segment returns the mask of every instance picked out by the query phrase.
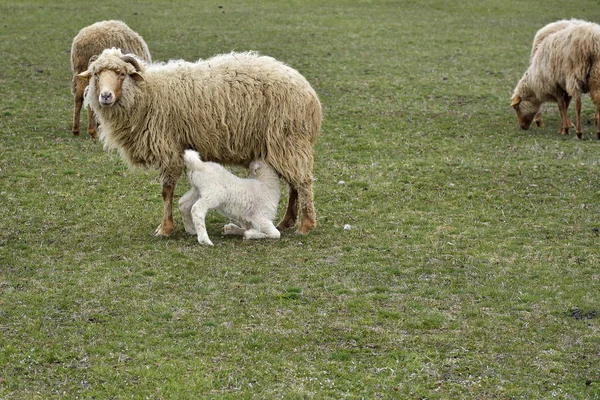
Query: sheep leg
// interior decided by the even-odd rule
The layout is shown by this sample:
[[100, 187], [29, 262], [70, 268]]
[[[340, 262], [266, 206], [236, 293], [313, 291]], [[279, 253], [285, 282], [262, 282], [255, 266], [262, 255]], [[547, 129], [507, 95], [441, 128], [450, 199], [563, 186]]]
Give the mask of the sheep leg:
[[267, 219], [261, 223], [261, 224], [260, 228], [261, 232], [265, 233], [267, 238], [274, 239], [279, 239], [281, 235], [280, 231], [274, 226], [273, 222]]
[[290, 229], [296, 225], [298, 213], [298, 191], [290, 183], [288, 205], [284, 217], [278, 225], [277, 227], [280, 231]]
[[249, 229], [243, 232], [243, 239], [246, 240], [254, 240], [263, 239], [267, 237], [268, 236], [264, 233], [258, 230], [254, 229]]
[[600, 141], [600, 107], [597, 107], [594, 116], [594, 118], [597, 130], [597, 137]]
[[541, 112], [536, 114], [534, 120], [537, 126], [539, 127], [543, 127], [544, 125], [544, 123], [542, 119]]
[[569, 128], [571, 128], [575, 127], [575, 126], [569, 118], [568, 115], [568, 109], [571, 101], [571, 97], [566, 93], [564, 95], [564, 114], [566, 119], [566, 123]]
[[198, 242], [201, 244], [214, 245], [211, 241], [208, 236], [205, 225], [205, 216], [210, 208], [206, 203], [202, 197], [192, 206], [191, 212], [197, 235]]
[[568, 135], [569, 133], [569, 129], [571, 124], [568, 118], [568, 114], [567, 112], [568, 106], [570, 102], [570, 97], [566, 94], [562, 97], [558, 98], [558, 106], [559, 112], [561, 119], [561, 126], [558, 133]]
[[310, 176], [308, 180], [298, 189], [300, 206], [302, 210], [302, 220], [301, 225], [297, 233], [303, 235], [308, 234], [310, 230], [314, 229], [316, 226], [316, 218], [314, 208], [313, 196], [312, 183], [312, 179]]
[[262, 239], [266, 238], [275, 239], [279, 239], [281, 235], [280, 231], [278, 230], [270, 220], [266, 219], [260, 219], [262, 220], [252, 222], [252, 228], [247, 230], [243, 233], [243, 237], [245, 240], [252, 239]]
[[98, 136], [97, 131], [97, 122], [94, 114], [90, 107], [87, 107], [88, 117], [88, 132], [92, 139], [97, 139]]
[[78, 136], [80, 135], [80, 114], [83, 103], [83, 97], [78, 95], [79, 94], [75, 94], [74, 97], [75, 102], [74, 105], [74, 111], [73, 118], [72, 131], [73, 135]]
[[194, 225], [192, 216], [191, 211], [193, 204], [197, 201], [199, 197], [199, 193], [195, 190], [191, 189], [183, 195], [179, 201], [179, 209], [182, 216], [183, 221], [185, 230], [188, 234], [197, 235], [196, 229]]
[[174, 227], [173, 216], [172, 212], [173, 206], [173, 197], [175, 188], [175, 184], [163, 183], [162, 187], [163, 209], [163, 218], [161, 224], [157, 228], [154, 233], [157, 236], [162, 236], [167, 237], [171, 235], [173, 231]]
[[246, 229], [242, 228], [239, 226], [233, 223], [229, 223], [223, 227], [222, 234], [223, 235], [235, 235], [242, 236], [246, 230]]
[[597, 68], [593, 68], [590, 77], [589, 82], [590, 92], [590, 96], [593, 102], [596, 106], [596, 110], [594, 115], [594, 119], [597, 131], [597, 138], [600, 139], [600, 76], [600, 72]]
[[581, 121], [581, 97], [580, 93], [575, 94], [576, 115], [577, 120], [576, 123], [576, 133], [578, 138], [581, 139], [583, 138], [583, 131]]

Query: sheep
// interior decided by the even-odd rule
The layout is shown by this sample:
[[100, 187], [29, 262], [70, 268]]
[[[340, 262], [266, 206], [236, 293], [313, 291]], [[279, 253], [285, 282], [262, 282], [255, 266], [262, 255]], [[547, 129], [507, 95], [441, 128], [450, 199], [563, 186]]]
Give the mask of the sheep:
[[[571, 26], [587, 23], [586, 21], [575, 19], [571, 19], [569, 20], [561, 20], [550, 23], [539, 29], [534, 36], [530, 57], [530, 61], [532, 60], [541, 42], [550, 35], [556, 32]], [[568, 97], [558, 103], [560, 116], [562, 117], [567, 114], [568, 107], [571, 99]], [[539, 128], [540, 127], [544, 126], [540, 111], [535, 117], [534, 120]], [[562, 133], [562, 128], [566, 123], [569, 127], [573, 126], [572, 122], [567, 117], [567, 121], [561, 121], [561, 127], [558, 132]], [[564, 111], [560, 110], [563, 105], [565, 107]]]
[[322, 116], [321, 104], [316, 93], [305, 78], [295, 70], [272, 58], [252, 52], [223, 54], [193, 63], [179, 60], [148, 65], [133, 55], [123, 53], [118, 49], [107, 49], [79, 76], [92, 79], [86, 100], [101, 122], [100, 137], [106, 148], [116, 148], [130, 165], [140, 165], [158, 169], [162, 184], [163, 218], [154, 235], [170, 237], [174, 228], [172, 211], [175, 186], [184, 169], [183, 154], [185, 149], [197, 150], [204, 161], [248, 166], [252, 160], [262, 159], [279, 173], [290, 186], [287, 210], [278, 226], [280, 230], [294, 228], [301, 208], [302, 220], [297, 233], [306, 234], [316, 226], [312, 187], [313, 149], [319, 134]]
[[[575, 98], [577, 120], [576, 125], [576, 133], [578, 138], [583, 139], [583, 131], [581, 123], [581, 93], [590, 92], [592, 100], [597, 107], [596, 116], [600, 105], [600, 62], [596, 60], [600, 51], [600, 26], [593, 23], [582, 23], [558, 31], [544, 39], [540, 44], [532, 59], [531, 64], [517, 85], [514, 91], [511, 105], [516, 111], [518, 121], [522, 129], [527, 130], [535, 116], [539, 111], [543, 102], [552, 101], [558, 101], [561, 112], [562, 131], [565, 135], [569, 133], [568, 119], [566, 113], [566, 98]], [[598, 136], [600, 140], [600, 120], [596, 118]]]
[[[71, 50], [71, 68], [73, 73], [72, 84], [72, 93], [74, 97], [74, 108], [72, 128], [72, 133], [78, 137], [80, 133], [80, 114], [83, 102], [85, 88], [88, 84], [87, 80], [77, 76], [88, 69], [89, 61], [97, 56], [106, 48], [118, 47], [127, 53], [133, 53], [146, 61], [151, 63], [151, 57], [147, 45], [141, 36], [129, 28], [123, 21], [109, 20], [95, 23], [80, 30], [73, 40]], [[97, 139], [97, 124], [92, 112], [88, 107], [88, 132], [93, 139]]]
[[188, 178], [192, 188], [179, 199], [179, 208], [182, 215], [186, 232], [192, 234], [196, 234], [199, 243], [213, 245], [208, 236], [205, 225], [205, 215], [209, 210], [214, 209], [236, 222], [225, 225], [223, 229], [223, 235], [242, 235], [244, 239], [258, 239], [269, 238], [276, 239], [280, 238], [280, 233], [272, 222], [276, 216], [281, 190], [278, 174], [262, 161], [254, 161], [250, 163], [250, 173], [248, 179], [243, 179], [236, 176], [219, 164], [212, 162], [203, 162], [196, 151], [186, 150], [184, 154], [184, 162], [188, 170]]

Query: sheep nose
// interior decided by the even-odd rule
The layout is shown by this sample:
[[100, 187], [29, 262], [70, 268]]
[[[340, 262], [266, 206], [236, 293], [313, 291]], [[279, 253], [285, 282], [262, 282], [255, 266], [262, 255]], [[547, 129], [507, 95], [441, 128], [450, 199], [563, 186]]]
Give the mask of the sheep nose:
[[102, 92], [100, 95], [100, 102], [103, 104], [108, 104], [112, 103], [112, 100], [113, 96], [111, 92]]

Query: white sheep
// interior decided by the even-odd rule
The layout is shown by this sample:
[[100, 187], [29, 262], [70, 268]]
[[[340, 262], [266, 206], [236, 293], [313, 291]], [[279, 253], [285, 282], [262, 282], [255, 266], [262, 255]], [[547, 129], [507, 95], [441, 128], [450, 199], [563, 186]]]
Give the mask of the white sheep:
[[[532, 60], [541, 42], [546, 38], [552, 34], [559, 31], [572, 26], [588, 23], [589, 22], [577, 19], [572, 19], [568, 20], [561, 20], [550, 23], [539, 29], [535, 34], [530, 55], [530, 61]], [[574, 126], [568, 118], [567, 110], [571, 99], [568, 95], [565, 99], [556, 99], [558, 106], [561, 119], [565, 116], [567, 116], [567, 121], [561, 121], [561, 127], [558, 129], [561, 134], [564, 126]], [[534, 120], [539, 128], [544, 125], [541, 115], [541, 112], [536, 114]], [[564, 106], [564, 110], [560, 108]]]
[[[73, 73], [72, 84], [72, 93], [74, 97], [74, 107], [72, 131], [77, 137], [80, 133], [80, 114], [83, 102], [84, 92], [88, 84], [88, 80], [77, 76], [88, 69], [89, 62], [101, 53], [105, 48], [119, 48], [126, 53], [133, 53], [147, 62], [151, 62], [151, 57], [147, 45], [142, 37], [127, 26], [124, 22], [115, 20], [97, 22], [80, 30], [73, 40], [71, 48], [71, 68]], [[88, 132], [92, 138], [97, 138], [97, 124], [92, 112], [88, 107]]]
[[276, 216], [281, 190], [278, 174], [270, 167], [261, 161], [253, 161], [250, 165], [250, 174], [248, 179], [243, 179], [236, 176], [219, 164], [211, 162], [203, 162], [198, 153], [192, 150], [186, 150], [184, 156], [185, 165], [188, 169], [188, 178], [192, 188], [183, 195], [179, 202], [179, 206], [183, 219], [186, 232], [197, 235], [198, 243], [212, 245], [207, 233], [205, 225], [205, 216], [209, 210], [215, 209], [235, 222], [225, 225], [223, 229], [223, 234], [242, 235], [244, 239], [258, 239], [269, 238], [276, 239], [280, 238], [280, 233], [272, 222]]
[[[528, 129], [535, 116], [539, 111], [543, 103], [549, 101], [558, 101], [561, 112], [562, 132], [568, 135], [569, 129], [565, 103], [561, 107], [560, 102], [572, 97], [575, 101], [577, 118], [576, 129], [577, 136], [581, 139], [583, 135], [581, 120], [581, 93], [589, 92], [594, 103], [597, 107], [596, 117], [600, 103], [600, 63], [597, 59], [600, 52], [600, 26], [593, 23], [582, 23], [563, 29], [548, 36], [540, 44], [532, 59], [529, 67], [517, 85], [514, 91], [511, 105], [516, 111], [519, 124], [523, 130]], [[600, 121], [596, 118], [598, 136], [600, 139]]]
[[166, 64], [146, 64], [133, 55], [123, 55], [119, 49], [106, 49], [80, 77], [91, 78], [86, 100], [101, 121], [100, 138], [106, 147], [119, 149], [121, 156], [131, 164], [153, 167], [159, 170], [162, 183], [163, 219], [154, 234], [169, 237], [174, 227], [172, 212], [174, 188], [184, 169], [183, 154], [186, 149], [193, 149], [199, 152], [203, 160], [248, 166], [251, 161], [261, 159], [276, 170], [290, 185], [288, 205], [285, 216], [277, 228], [284, 229], [292, 228], [296, 223], [299, 209], [302, 209], [302, 221], [297, 233], [306, 234], [316, 226], [312, 188], [313, 148], [319, 133], [322, 115], [320, 100], [306, 79], [295, 70], [274, 59], [251, 52], [225, 54], [197, 62], [173, 61]]

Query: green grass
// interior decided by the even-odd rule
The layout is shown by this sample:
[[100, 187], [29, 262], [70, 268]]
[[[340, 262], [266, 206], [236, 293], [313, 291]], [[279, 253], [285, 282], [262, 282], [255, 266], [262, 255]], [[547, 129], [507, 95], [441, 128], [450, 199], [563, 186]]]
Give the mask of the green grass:
[[[600, 21], [600, 10], [596, 1], [487, 1], [312, 1], [209, 2], [173, 1], [79, 3], [74, 2], [0, 1], [0, 216], [0, 398], [153, 398], [344, 398], [463, 399], [600, 398], [600, 179], [598, 174], [600, 149], [591, 120], [595, 108], [587, 96], [584, 100], [586, 141], [558, 135], [559, 117], [555, 105], [544, 107], [545, 127], [520, 132], [509, 104], [512, 90], [526, 68], [532, 39], [537, 29], [552, 20], [575, 17]], [[319, 227], [306, 238], [286, 232], [280, 241], [247, 242], [219, 234], [225, 219], [211, 212], [206, 225], [215, 247], [203, 247], [184, 232], [178, 212], [175, 236], [164, 240], [151, 235], [163, 212], [156, 171], [127, 168], [117, 154], [104, 152], [100, 143], [71, 136], [69, 44], [79, 29], [100, 19], [121, 18], [146, 39], [155, 60], [205, 58], [217, 53], [253, 49], [285, 61], [306, 76], [321, 96], [324, 112], [322, 135], [316, 147], [315, 196]], [[182, 180], [177, 197], [188, 188]]]

